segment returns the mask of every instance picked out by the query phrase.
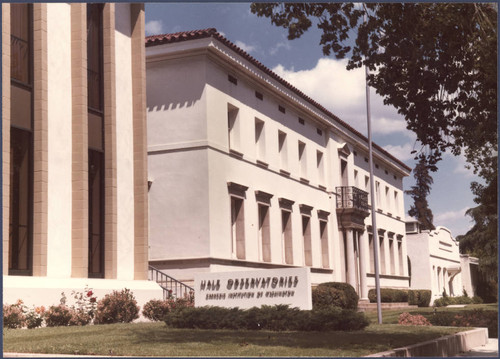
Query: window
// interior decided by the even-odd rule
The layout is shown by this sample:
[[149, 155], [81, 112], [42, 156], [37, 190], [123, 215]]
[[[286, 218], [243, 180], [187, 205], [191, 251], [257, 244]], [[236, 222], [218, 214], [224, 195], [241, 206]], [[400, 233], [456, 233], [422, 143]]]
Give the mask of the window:
[[375, 191], [377, 207], [380, 208], [381, 206], [381, 200], [380, 187], [380, 183], [377, 181], [375, 181]]
[[394, 213], [397, 217], [399, 214], [399, 202], [398, 193], [395, 189], [394, 192]]
[[355, 186], [359, 188], [359, 184], [358, 171], [356, 170], [354, 170], [354, 180]]
[[240, 147], [240, 127], [238, 115], [240, 110], [236, 107], [228, 103], [227, 107], [228, 127], [228, 137], [229, 149], [238, 151]]
[[393, 275], [395, 275], [395, 252], [394, 240], [393, 238], [389, 238], [389, 247], [390, 265], [390, 273]]
[[370, 267], [370, 271], [371, 273], [375, 273], [375, 269], [374, 252], [374, 242], [372, 234], [369, 234], [369, 249]]
[[305, 125], [305, 120], [299, 117], [298, 120], [298, 121], [301, 125]]
[[265, 159], [265, 134], [264, 127], [265, 123], [261, 120], [255, 118], [255, 141], [257, 154], [257, 158], [263, 160]]
[[403, 257], [402, 244], [402, 240], [400, 239], [399, 238], [397, 242], [398, 250], [399, 268], [399, 275], [404, 275], [403, 262]]
[[291, 212], [286, 210], [281, 210], [282, 224], [282, 236], [283, 252], [284, 262], [287, 264], [293, 264], [293, 252], [292, 233]]
[[105, 165], [104, 142], [104, 111], [103, 60], [103, 23], [102, 18], [103, 4], [87, 4], [87, 43], [88, 95], [88, 155], [89, 225], [88, 277], [104, 278], [104, 243], [105, 239], [104, 230], [104, 212], [105, 190], [104, 179]]
[[389, 212], [393, 211], [392, 210], [391, 204], [390, 202], [389, 187], [386, 186], [385, 189], [385, 200], [386, 210]]
[[323, 135], [323, 131], [321, 129], [317, 128], [317, 134], [321, 136]]
[[11, 95], [10, 174], [10, 211], [9, 234], [9, 259], [8, 266], [10, 275], [32, 275], [33, 229], [33, 151], [34, 147], [33, 132], [33, 76], [32, 5], [28, 4], [11, 4], [11, 75]]
[[324, 182], [324, 171], [323, 154], [321, 151], [317, 151], [317, 167], [319, 180], [320, 184], [323, 184]]
[[312, 266], [312, 253], [311, 236], [310, 221], [310, 217], [308, 216], [302, 216], [302, 233], [303, 237], [304, 255], [304, 262], [305, 266]]
[[243, 199], [231, 196], [231, 225], [232, 247], [232, 251], [233, 255], [238, 259], [245, 259], [245, 242], [244, 219], [244, 212]]
[[322, 256], [322, 267], [325, 268], [329, 268], [329, 255], [328, 236], [327, 221], [321, 220], [319, 221], [320, 231], [321, 248]]
[[263, 94], [257, 91], [255, 91], [255, 97], [260, 100], [262, 101], [263, 99]]
[[343, 160], [341, 160], [340, 176], [340, 180], [341, 186], [348, 186], [348, 180], [347, 161]]
[[228, 81], [233, 84], [236, 85], [237, 85], [238, 81], [237, 83], [237, 78], [229, 74], [228, 75]]
[[261, 247], [261, 256], [262, 254], [261, 260], [265, 262], [271, 262], [271, 251], [270, 234], [269, 211], [269, 206], [262, 204], [258, 204], [258, 210], [259, 224], [258, 228], [259, 234], [259, 240]]
[[386, 274], [386, 266], [385, 253], [384, 238], [383, 236], [379, 236], [379, 252], [380, 274]]
[[280, 105], [279, 104], [278, 108], [280, 112], [285, 113], [286, 113], [285, 107], [284, 107]]
[[367, 176], [365, 176], [364, 186], [365, 190], [368, 194], [368, 203], [371, 204], [371, 197], [370, 192], [371, 194], [370, 187], [370, 178]]
[[287, 137], [286, 133], [279, 131], [278, 132], [278, 150], [280, 154], [280, 168], [283, 169], [287, 169], [288, 165], [287, 142]]
[[300, 141], [298, 143], [298, 158], [300, 165], [300, 175], [303, 179], [307, 177], [307, 164], [306, 147], [305, 143], [304, 143]]

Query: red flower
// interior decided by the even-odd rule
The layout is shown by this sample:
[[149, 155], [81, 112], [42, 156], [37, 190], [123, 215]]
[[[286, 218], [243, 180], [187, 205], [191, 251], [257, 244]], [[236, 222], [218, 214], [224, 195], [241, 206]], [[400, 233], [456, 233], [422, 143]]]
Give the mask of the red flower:
[[93, 293], [91, 290], [87, 292], [87, 297], [91, 297], [93, 294]]
[[96, 302], [96, 298], [95, 297], [91, 297], [93, 298], [90, 298], [90, 302], [92, 303]]

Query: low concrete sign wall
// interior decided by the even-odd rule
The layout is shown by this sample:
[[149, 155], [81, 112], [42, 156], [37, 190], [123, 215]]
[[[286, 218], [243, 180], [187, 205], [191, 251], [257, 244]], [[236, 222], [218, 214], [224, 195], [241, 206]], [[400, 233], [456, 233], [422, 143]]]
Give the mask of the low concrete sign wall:
[[195, 274], [195, 307], [207, 306], [236, 307], [244, 309], [264, 305], [288, 304], [292, 307], [308, 310], [312, 309], [310, 268], [286, 268], [280, 269], [211, 273]]

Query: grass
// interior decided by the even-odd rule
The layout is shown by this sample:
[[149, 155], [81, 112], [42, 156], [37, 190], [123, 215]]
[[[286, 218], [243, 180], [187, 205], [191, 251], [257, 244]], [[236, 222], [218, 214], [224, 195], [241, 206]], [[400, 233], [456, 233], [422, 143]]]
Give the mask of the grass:
[[437, 327], [413, 327], [388, 324], [381, 325], [372, 324], [363, 331], [345, 332], [285, 332], [169, 329], [163, 322], [151, 323], [96, 325], [81, 327], [66, 327], [42, 328], [30, 330], [4, 329], [3, 336], [4, 352], [29, 352], [54, 354], [148, 356], [265, 356], [300, 356], [359, 357], [432, 339], [465, 330], [467, 328]]

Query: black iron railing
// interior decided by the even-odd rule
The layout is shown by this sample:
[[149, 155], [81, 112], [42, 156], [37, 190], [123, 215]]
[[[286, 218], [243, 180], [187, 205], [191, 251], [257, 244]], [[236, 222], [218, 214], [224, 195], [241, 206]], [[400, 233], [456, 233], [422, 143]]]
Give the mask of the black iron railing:
[[172, 297], [181, 298], [189, 296], [195, 289], [179, 281], [155, 268], [149, 265], [148, 268], [148, 279], [154, 281], [162, 287], [164, 299], [167, 299]]
[[337, 208], [352, 208], [367, 211], [369, 210], [368, 201], [368, 193], [356, 187], [352, 186], [342, 186], [340, 187], [336, 187], [337, 197]]

